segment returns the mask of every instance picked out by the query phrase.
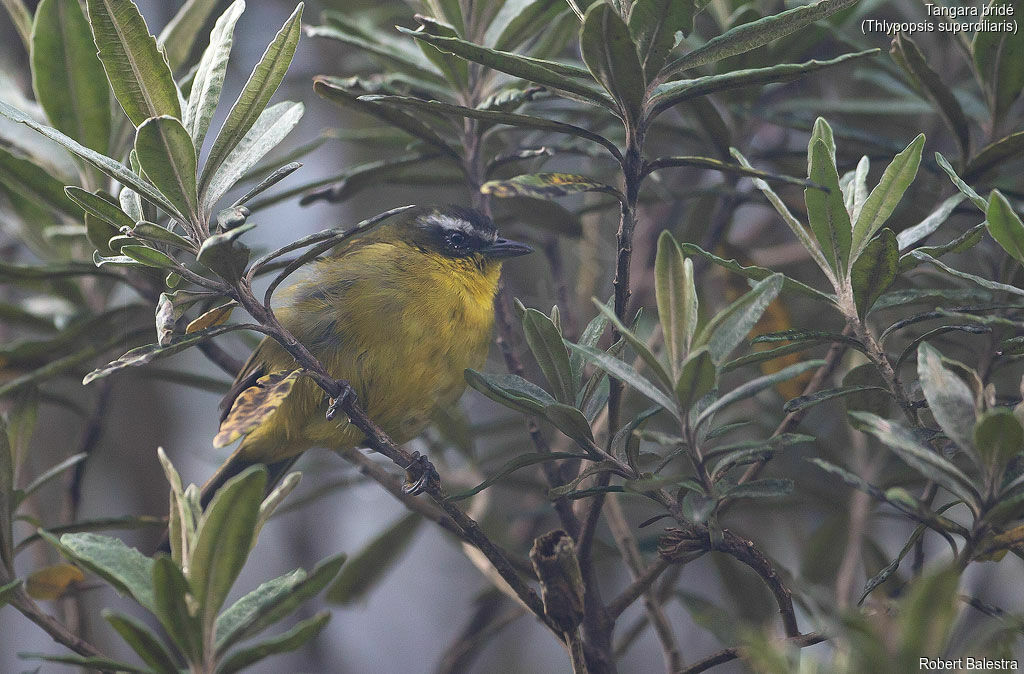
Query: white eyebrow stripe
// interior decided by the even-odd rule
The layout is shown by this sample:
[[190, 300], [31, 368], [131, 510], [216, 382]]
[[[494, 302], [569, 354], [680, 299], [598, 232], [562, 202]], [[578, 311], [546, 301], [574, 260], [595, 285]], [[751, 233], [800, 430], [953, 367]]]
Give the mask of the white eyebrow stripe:
[[443, 229], [448, 231], [455, 230], [461, 231], [467, 234], [475, 234], [476, 230], [471, 223], [463, 219], [443, 214], [432, 215], [429, 219], [432, 223], [439, 225]]

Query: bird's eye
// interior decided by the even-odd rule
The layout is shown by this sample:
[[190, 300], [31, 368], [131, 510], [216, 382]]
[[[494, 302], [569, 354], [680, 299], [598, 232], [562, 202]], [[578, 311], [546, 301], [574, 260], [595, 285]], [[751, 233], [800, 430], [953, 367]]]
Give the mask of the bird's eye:
[[466, 235], [460, 232], [456, 231], [449, 234], [448, 239], [450, 244], [454, 247], [462, 247], [466, 242]]

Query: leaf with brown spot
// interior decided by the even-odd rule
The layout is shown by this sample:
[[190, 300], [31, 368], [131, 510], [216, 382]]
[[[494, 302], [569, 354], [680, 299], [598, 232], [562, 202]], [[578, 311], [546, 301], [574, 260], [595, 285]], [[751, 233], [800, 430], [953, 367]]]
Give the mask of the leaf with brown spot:
[[189, 323], [186, 328], [185, 333], [190, 334], [197, 331], [221, 325], [227, 322], [237, 304], [232, 301], [217, 307], [210, 309]]
[[250, 432], [277, 410], [291, 391], [294, 384], [301, 373], [301, 369], [288, 372], [276, 372], [259, 378], [253, 386], [243, 391], [237, 398], [229, 413], [220, 426], [220, 430], [213, 442], [214, 447], [224, 447]]

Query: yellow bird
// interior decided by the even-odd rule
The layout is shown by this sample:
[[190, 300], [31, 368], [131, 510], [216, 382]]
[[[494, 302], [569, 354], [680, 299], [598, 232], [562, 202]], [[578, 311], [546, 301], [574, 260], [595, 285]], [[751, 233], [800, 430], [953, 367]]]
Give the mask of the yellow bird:
[[[349, 242], [334, 255], [316, 263], [306, 278], [288, 289], [286, 304], [275, 312], [283, 325], [316, 356], [334, 378], [348, 381], [368, 415], [400, 444], [421, 433], [436, 409], [456, 402], [465, 388], [464, 369], [481, 367], [488, 352], [494, 318], [493, 304], [503, 260], [532, 252], [530, 246], [499, 237], [492, 220], [478, 211], [455, 206], [413, 209]], [[302, 452], [316, 446], [342, 451], [358, 446], [365, 437], [341, 415], [328, 422], [325, 394], [307, 377], [293, 377], [277, 390], [284, 393], [278, 408], [245, 433], [240, 445], [203, 488], [204, 505], [219, 486], [251, 464], [267, 463], [272, 483], [279, 479]], [[265, 338], [250, 356], [221, 405], [222, 421], [215, 445], [222, 446], [235, 440], [253, 401], [299, 366], [274, 339]]]

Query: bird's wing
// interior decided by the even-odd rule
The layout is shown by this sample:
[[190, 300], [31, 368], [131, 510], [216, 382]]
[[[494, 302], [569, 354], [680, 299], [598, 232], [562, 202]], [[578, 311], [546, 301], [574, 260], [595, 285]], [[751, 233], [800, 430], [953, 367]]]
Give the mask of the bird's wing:
[[259, 378], [266, 373], [266, 363], [261, 353], [264, 348], [265, 338], [249, 357], [236, 377], [229, 390], [221, 400], [218, 407], [220, 411], [220, 423], [225, 420], [239, 395], [245, 390], [253, 386]]

